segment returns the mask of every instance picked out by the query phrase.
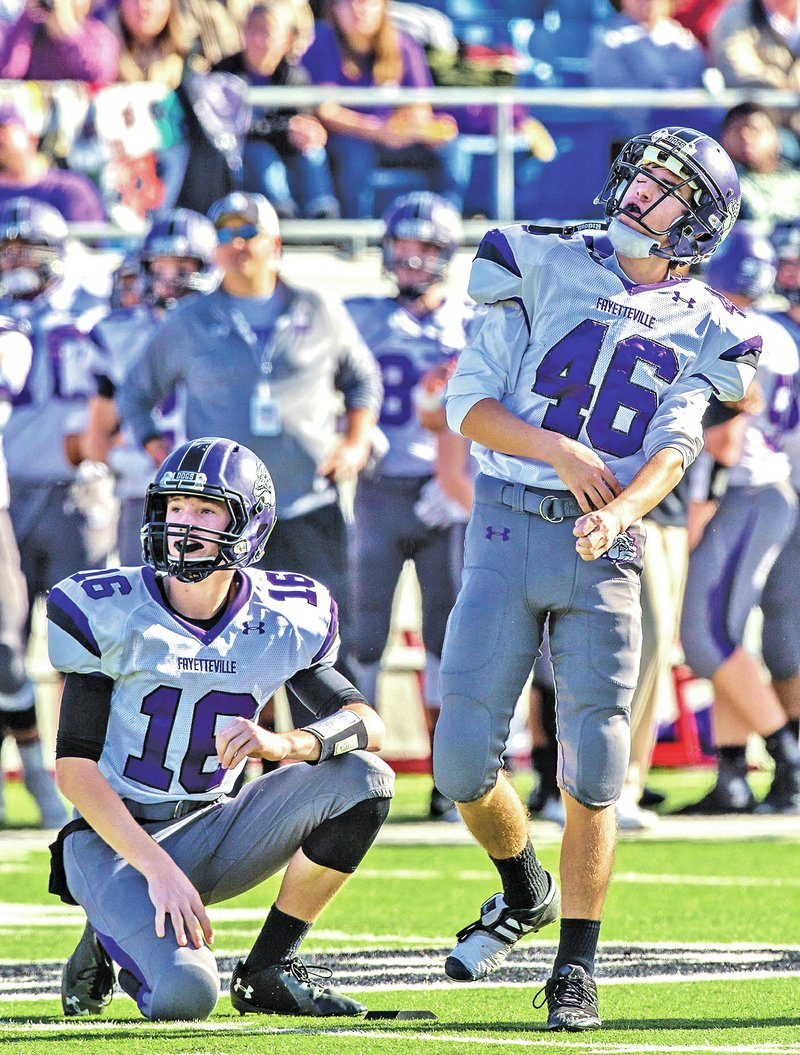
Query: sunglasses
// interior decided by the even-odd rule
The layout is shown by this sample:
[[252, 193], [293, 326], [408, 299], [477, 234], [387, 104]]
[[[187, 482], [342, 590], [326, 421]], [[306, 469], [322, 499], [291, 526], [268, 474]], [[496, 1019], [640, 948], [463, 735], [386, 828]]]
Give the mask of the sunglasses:
[[219, 244], [224, 245], [230, 244], [236, 238], [241, 238], [245, 240], [250, 240], [262, 233], [261, 228], [251, 224], [235, 227], [228, 227], [222, 228], [217, 231], [217, 236]]

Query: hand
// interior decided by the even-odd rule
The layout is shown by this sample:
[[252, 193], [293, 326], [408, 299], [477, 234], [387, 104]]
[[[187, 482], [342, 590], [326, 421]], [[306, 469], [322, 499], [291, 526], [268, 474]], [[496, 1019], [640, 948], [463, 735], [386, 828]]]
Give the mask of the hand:
[[195, 948], [201, 948], [205, 942], [213, 943], [213, 929], [199, 894], [194, 886], [185, 874], [169, 857], [166, 863], [161, 863], [155, 873], [147, 876], [149, 897], [155, 908], [155, 930], [157, 937], [164, 938], [166, 934], [166, 915], [170, 916], [178, 944], [184, 947], [191, 941]]
[[370, 452], [370, 442], [361, 440], [354, 441], [344, 439], [331, 451], [318, 467], [317, 471], [320, 476], [326, 477], [332, 481], [338, 483], [355, 478], [367, 462]]
[[155, 466], [158, 468], [170, 453], [170, 447], [161, 437], [155, 437], [144, 443], [144, 449], [150, 456]]
[[597, 454], [590, 448], [566, 437], [560, 437], [557, 451], [552, 463], [559, 477], [576, 498], [583, 512], [588, 513], [595, 509], [601, 509], [621, 493], [621, 487], [613, 473]]
[[322, 123], [312, 116], [301, 114], [291, 116], [289, 120], [288, 138], [293, 147], [300, 152], [306, 152], [323, 148], [327, 141], [327, 133]]
[[281, 761], [289, 754], [289, 745], [285, 737], [272, 731], [268, 730], [241, 716], [235, 716], [216, 734], [215, 741], [217, 753], [221, 766], [228, 770], [236, 768], [244, 758], [251, 757], [263, 758], [272, 761]]
[[576, 551], [581, 558], [586, 561], [594, 560], [603, 555], [611, 546], [615, 538], [627, 527], [613, 509], [606, 509], [589, 513], [577, 519], [572, 533], [577, 536]]

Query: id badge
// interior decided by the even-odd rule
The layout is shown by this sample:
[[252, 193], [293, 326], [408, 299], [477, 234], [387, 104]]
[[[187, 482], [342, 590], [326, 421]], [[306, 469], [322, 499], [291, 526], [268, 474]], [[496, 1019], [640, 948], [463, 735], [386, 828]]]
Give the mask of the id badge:
[[258, 436], [276, 436], [281, 433], [282, 428], [279, 410], [276, 402], [272, 396], [270, 385], [266, 382], [260, 382], [253, 393], [250, 404], [250, 428], [253, 435]]

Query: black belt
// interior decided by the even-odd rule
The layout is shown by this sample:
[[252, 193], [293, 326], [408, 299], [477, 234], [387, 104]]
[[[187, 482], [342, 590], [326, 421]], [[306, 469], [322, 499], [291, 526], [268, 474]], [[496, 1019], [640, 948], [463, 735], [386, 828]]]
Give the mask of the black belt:
[[492, 501], [505, 505], [515, 511], [537, 515], [551, 523], [557, 523], [569, 518], [576, 518], [584, 514], [577, 500], [569, 491], [552, 491], [505, 481], [481, 473], [477, 478], [475, 491], [477, 500]]
[[133, 800], [123, 799], [124, 804], [136, 821], [160, 821], [178, 819], [196, 811], [209, 807], [220, 801], [221, 797], [212, 800], [196, 800], [188, 799], [176, 800], [154, 803], [141, 803]]

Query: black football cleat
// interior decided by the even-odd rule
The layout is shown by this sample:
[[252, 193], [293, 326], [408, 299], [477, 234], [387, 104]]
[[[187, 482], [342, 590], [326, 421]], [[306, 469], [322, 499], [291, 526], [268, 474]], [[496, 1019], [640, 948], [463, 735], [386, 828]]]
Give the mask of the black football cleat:
[[437, 821], [441, 821], [449, 823], [458, 823], [461, 819], [457, 808], [454, 802], [446, 796], [435, 786], [432, 789], [429, 810], [429, 819]]
[[753, 814], [756, 808], [756, 800], [745, 778], [738, 778], [727, 782], [723, 785], [718, 783], [698, 802], [688, 804], [672, 812], [670, 816], [689, 816], [693, 815], [710, 816], [717, 816], [735, 814]]
[[308, 967], [297, 957], [287, 962], [269, 966], [257, 971], [245, 971], [243, 962], [239, 962], [233, 972], [230, 989], [231, 1005], [243, 1015], [247, 1013], [297, 1015], [320, 1017], [333, 1016], [363, 1017], [367, 1011], [366, 1006], [332, 988], [320, 986], [312, 975], [318, 979], [330, 976], [332, 972], [326, 968]]
[[61, 1000], [64, 1013], [68, 1017], [100, 1014], [112, 999], [115, 977], [112, 961], [97, 939], [91, 924], [87, 921], [84, 931], [76, 948], [63, 969], [61, 983]]
[[766, 795], [756, 808], [756, 812], [760, 814], [772, 814], [795, 815], [800, 814], [800, 769], [786, 765], [776, 767], [772, 783]]
[[601, 1024], [599, 1015], [596, 983], [583, 967], [569, 964], [563, 966], [550, 978], [546, 981], [545, 986], [533, 997], [533, 1008], [539, 1008], [546, 1002], [548, 1010], [547, 1029], [553, 1031], [562, 1030], [577, 1032], [598, 1028]]

